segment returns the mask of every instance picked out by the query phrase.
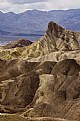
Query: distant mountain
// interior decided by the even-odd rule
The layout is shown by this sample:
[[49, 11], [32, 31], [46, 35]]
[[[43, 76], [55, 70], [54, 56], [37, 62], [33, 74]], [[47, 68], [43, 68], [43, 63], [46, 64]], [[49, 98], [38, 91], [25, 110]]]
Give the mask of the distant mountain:
[[33, 36], [39, 36], [43, 35], [47, 27], [47, 23], [48, 25], [49, 21], [53, 21], [56, 22], [62, 26], [66, 29], [72, 30], [75, 31], [80, 31], [80, 9], [72, 9], [70, 10], [53, 10], [48, 12], [44, 11], [33, 10], [29, 10], [23, 13], [17, 14], [16, 14], [12, 12], [4, 13], [0, 12], [0, 36], [5, 36], [3, 35], [12, 36], [25, 36], [23, 35], [27, 36], [31, 34]]

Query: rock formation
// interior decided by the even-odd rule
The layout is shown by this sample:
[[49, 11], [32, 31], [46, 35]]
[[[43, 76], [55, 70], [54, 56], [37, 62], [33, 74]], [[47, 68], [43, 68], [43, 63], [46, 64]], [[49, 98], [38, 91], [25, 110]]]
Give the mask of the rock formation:
[[33, 43], [29, 40], [21, 39], [20, 39], [18, 40], [17, 40], [5, 45], [5, 46], [2, 47], [5, 49], [9, 49], [18, 47], [22, 47], [27, 46]]
[[0, 112], [3, 113], [13, 113], [11, 114], [17, 113], [21, 118], [24, 117], [23, 121], [27, 120], [34, 121], [70, 121], [68, 120], [76, 121], [80, 121], [80, 64], [79, 66], [80, 60], [80, 33], [76, 33], [71, 31], [66, 30], [60, 26], [53, 22], [48, 23], [48, 28], [44, 36], [35, 42], [28, 46], [23, 47], [19, 47], [8, 49], [3, 49], [1, 46], [0, 55], [0, 87]]
[[[79, 73], [80, 69], [80, 66], [73, 60], [64, 60], [60, 62], [56, 64], [55, 64], [50, 74], [44, 74], [39, 76], [40, 80], [40, 82], [38, 90], [36, 92], [33, 102], [34, 102], [33, 107], [26, 112], [25, 116], [42, 117], [55, 117], [64, 118], [72, 120], [80, 120], [79, 113], [79, 105], [80, 97], [79, 99], [80, 91], [79, 93], [80, 87], [79, 81], [80, 79]], [[74, 112], [74, 116], [73, 114], [72, 112]], [[78, 105], [78, 109], [77, 107]]]
[[[78, 58], [80, 53], [80, 33], [76, 32], [74, 32], [66, 30], [57, 24], [53, 22], [51, 22], [48, 24], [48, 28], [45, 34], [45, 35], [35, 42], [29, 46], [20, 48], [6, 49], [1, 49], [0, 52], [0, 58], [3, 59], [12, 59], [16, 58], [20, 57], [18, 58], [23, 58], [28, 60], [31, 61], [31, 59], [35, 61], [40, 61], [44, 60], [45, 61], [48, 57], [51, 58], [52, 58], [53, 61], [58, 61], [59, 59], [59, 61], [67, 58], [71, 59], [75, 58], [77, 61], [77, 58], [79, 61], [79, 58]], [[53, 54], [54, 55], [53, 59], [52, 56], [50, 57], [50, 54]], [[74, 52], [74, 57], [72, 57], [72, 55]], [[65, 55], [66, 57], [66, 58], [64, 57]], [[44, 58], [47, 57], [46, 59]], [[64, 52], [64, 56], [63, 54]], [[67, 52], [69, 53], [66, 53]]]
[[23, 108], [27, 105], [31, 103], [34, 97], [36, 91], [39, 86], [39, 75], [42, 74], [47, 74], [51, 73], [51, 71], [55, 63], [56, 62], [46, 62], [42, 63], [34, 62], [29, 62], [21, 60], [15, 59], [17, 60], [11, 60], [5, 61], [1, 60], [0, 63], [0, 87], [1, 91], [0, 92], [1, 98], [0, 98], [2, 106], [3, 105], [5, 105], [10, 108], [11, 106], [12, 111], [16, 112], [16, 110], [20, 110], [17, 108]]
[[[80, 73], [80, 67], [76, 62], [75, 60], [71, 59], [67, 59], [57, 63], [53, 62], [48, 62], [50, 61], [44, 62], [29, 62], [16, 59], [18, 60], [13, 60], [1, 61], [1, 66], [4, 62], [4, 67], [2, 67], [0, 66], [2, 69], [0, 77], [0, 97], [1, 107], [0, 112], [4, 112], [13, 113], [22, 111], [25, 112], [23, 115], [29, 117], [48, 117], [61, 118], [71, 120], [80, 120], [79, 112], [80, 112], [79, 108], [80, 96], [80, 84], [79, 79], [80, 81], [80, 76], [79, 71]], [[73, 114], [74, 111], [74, 116]], [[13, 64], [13, 68], [12, 66]], [[16, 69], [16, 73], [15, 71]]]

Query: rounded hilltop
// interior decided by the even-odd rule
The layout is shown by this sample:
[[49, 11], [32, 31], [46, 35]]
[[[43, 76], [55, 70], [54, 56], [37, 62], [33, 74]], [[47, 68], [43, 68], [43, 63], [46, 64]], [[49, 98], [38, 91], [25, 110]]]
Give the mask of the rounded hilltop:
[[7, 44], [2, 48], [7, 49], [9, 49], [18, 47], [22, 47], [27, 46], [33, 43], [32, 41], [24, 39], [25, 38], [21, 38], [21, 39], [13, 41]]

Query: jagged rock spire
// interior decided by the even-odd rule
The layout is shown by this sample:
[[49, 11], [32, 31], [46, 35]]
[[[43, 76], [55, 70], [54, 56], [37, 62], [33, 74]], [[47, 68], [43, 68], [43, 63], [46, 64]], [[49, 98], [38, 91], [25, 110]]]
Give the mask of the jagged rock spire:
[[63, 32], [65, 29], [60, 26], [54, 22], [52, 21], [48, 24], [48, 28], [46, 32], [48, 33], [46, 34], [50, 34], [50, 33], [56, 36], [56, 37], [60, 37], [60, 36]]

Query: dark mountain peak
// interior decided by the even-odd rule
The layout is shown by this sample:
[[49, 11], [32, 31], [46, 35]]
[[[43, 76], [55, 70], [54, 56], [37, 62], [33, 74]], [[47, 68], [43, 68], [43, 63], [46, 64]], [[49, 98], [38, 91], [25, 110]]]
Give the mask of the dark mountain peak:
[[33, 43], [29, 40], [26, 40], [22, 38], [22, 39], [17, 40], [10, 43], [4, 46], [5, 49], [7, 49], [19, 47], [27, 46]]
[[29, 40], [25, 40], [24, 38], [20, 39], [14, 42], [16, 43], [16, 42], [20, 44], [28, 44], [33, 43]]
[[62, 34], [65, 29], [60, 26], [56, 23], [52, 21], [50, 21], [50, 23], [48, 25], [47, 34], [52, 34], [56, 36], [57, 37], [58, 37]]

